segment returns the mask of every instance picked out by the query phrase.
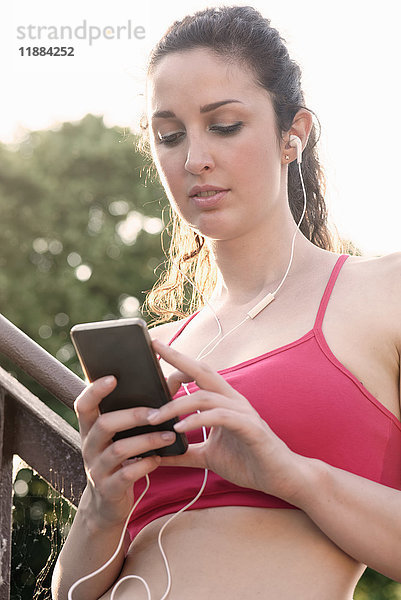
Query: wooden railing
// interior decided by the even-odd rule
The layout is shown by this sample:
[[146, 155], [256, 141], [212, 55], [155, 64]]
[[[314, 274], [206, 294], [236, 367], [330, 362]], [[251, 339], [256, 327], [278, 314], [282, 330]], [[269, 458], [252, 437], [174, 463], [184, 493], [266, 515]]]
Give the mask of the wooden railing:
[[[9, 600], [10, 595], [12, 490], [13, 456], [17, 455], [36, 471], [60, 494], [74, 504], [79, 500], [85, 484], [85, 477], [80, 450], [80, 440], [78, 432], [9, 374], [0, 367], [0, 563], [0, 600]], [[4, 354], [57, 398], [72, 409], [75, 399], [85, 386], [84, 382], [6, 319], [0, 315], [0, 353]]]

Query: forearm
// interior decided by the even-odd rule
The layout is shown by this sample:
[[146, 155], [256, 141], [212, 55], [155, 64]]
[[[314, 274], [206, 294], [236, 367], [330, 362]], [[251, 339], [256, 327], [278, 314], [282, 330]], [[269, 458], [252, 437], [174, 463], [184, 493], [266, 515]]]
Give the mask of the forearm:
[[397, 581], [401, 581], [401, 492], [366, 479], [317, 460], [300, 457], [299, 471], [301, 484], [290, 501], [306, 512], [325, 534], [344, 551], [358, 561]]
[[[89, 505], [87, 489], [81, 499], [80, 505], [67, 539], [61, 552], [54, 571], [52, 585], [52, 594], [53, 600], [67, 600], [69, 589], [77, 580], [99, 568], [106, 563], [116, 550], [122, 533], [123, 525], [110, 528], [102, 528], [96, 521]], [[124, 559], [124, 549], [122, 549], [109, 567], [94, 577], [78, 586], [73, 594], [73, 600], [97, 600], [103, 593], [109, 589], [120, 573]]]

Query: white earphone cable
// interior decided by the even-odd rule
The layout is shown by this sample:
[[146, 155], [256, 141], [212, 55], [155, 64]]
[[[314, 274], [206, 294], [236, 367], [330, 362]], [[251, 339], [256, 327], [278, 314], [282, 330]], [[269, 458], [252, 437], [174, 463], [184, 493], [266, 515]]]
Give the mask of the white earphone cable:
[[[171, 586], [171, 571], [165, 551], [162, 544], [162, 536], [165, 530], [170, 523], [181, 514], [193, 505], [201, 496], [206, 486], [208, 475], [208, 470], [204, 468], [204, 476], [202, 484], [196, 496], [188, 503], [177, 512], [172, 515], [163, 525], [160, 530], [158, 536], [158, 546], [163, 559], [167, 576], [167, 585], [164, 593], [160, 600], [165, 600], [170, 592]], [[112, 591], [110, 600], [114, 600], [118, 587], [124, 582], [130, 579], [136, 579], [141, 581], [144, 585], [148, 596], [147, 600], [152, 600], [150, 590], [146, 580], [136, 575], [128, 575], [117, 582]], [[207, 436], [205, 427], [202, 427], [203, 439], [206, 442]], [[187, 394], [190, 395], [186, 384], [182, 384]], [[128, 525], [129, 518], [128, 517], [127, 524]], [[142, 499], [144, 494], [142, 494], [141, 499]]]
[[[149, 488], [150, 484], [150, 480], [148, 475], [146, 475], [146, 484], [145, 488], [133, 506], [125, 522], [118, 545], [114, 553], [108, 561], [98, 569], [76, 581], [70, 588], [68, 592], [68, 600], [73, 600], [72, 595], [78, 586], [101, 573], [112, 563], [119, 553], [121, 549], [128, 524], [133, 513], [136, 508], [145, 495]], [[208, 470], [204, 468], [204, 476], [202, 484], [196, 496], [187, 504], [177, 512], [172, 515], [164, 524], [161, 528], [158, 535], [158, 546], [162, 556], [167, 575], [167, 586], [163, 595], [159, 600], [165, 600], [169, 593], [171, 588], [171, 572], [166, 554], [162, 545], [162, 536], [166, 528], [175, 518], [193, 505], [197, 501], [204, 491], [207, 482], [208, 474]], [[114, 600], [116, 593], [121, 584], [130, 579], [139, 580], [145, 587], [147, 594], [147, 600], [152, 600], [150, 589], [148, 584], [145, 579], [137, 575], [128, 575], [117, 582], [113, 589], [109, 600]], [[208, 438], [205, 427], [202, 428], [204, 442]], [[186, 393], [189, 394], [186, 384], [183, 384]]]
[[121, 549], [128, 524], [132, 514], [148, 490], [150, 483], [149, 477], [150, 476], [146, 475], [146, 484], [145, 488], [132, 507], [128, 516], [125, 521], [119, 543], [114, 553], [108, 561], [99, 568], [93, 572], [77, 580], [70, 588], [68, 592], [68, 600], [72, 600], [72, 595], [76, 588], [83, 583], [88, 580], [94, 577], [102, 572], [112, 563], [119, 553]]
[[307, 203], [307, 199], [305, 187], [301, 169], [301, 163], [298, 163], [298, 166], [303, 193], [304, 198], [303, 209], [302, 213], [292, 240], [290, 261], [285, 274], [282, 280], [279, 285], [273, 293], [274, 297], [282, 286], [288, 274], [293, 260], [294, 252], [295, 239], [305, 215], [306, 211]]
[[[268, 295], [269, 299], [265, 306], [273, 300], [285, 281], [289, 273], [293, 261], [294, 253], [295, 240], [306, 212], [307, 202], [306, 192], [301, 169], [301, 163], [298, 163], [298, 167], [303, 191], [304, 199], [303, 210], [295, 231], [292, 240], [290, 258], [288, 266], [282, 279], [275, 291]], [[205, 354], [202, 353], [212, 344], [216, 337], [204, 347], [198, 356], [197, 359], [205, 358], [207, 356], [229, 335], [241, 326], [245, 322], [251, 318], [254, 318], [260, 311], [252, 316], [249, 314], [255, 309], [251, 309], [245, 318], [230, 330], [217, 340], [216, 344]], [[210, 304], [206, 299], [206, 303], [213, 312], [216, 319], [218, 321], [219, 331], [218, 335], [223, 331], [218, 317]], [[262, 304], [264, 299], [259, 303]]]

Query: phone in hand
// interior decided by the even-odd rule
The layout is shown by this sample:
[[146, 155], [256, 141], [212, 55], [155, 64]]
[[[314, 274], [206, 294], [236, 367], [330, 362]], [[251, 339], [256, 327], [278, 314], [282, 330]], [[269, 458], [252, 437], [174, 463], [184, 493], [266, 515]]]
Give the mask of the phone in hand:
[[[141, 406], [158, 408], [172, 399], [157, 358], [153, 349], [145, 321], [139, 318], [124, 319], [78, 324], [71, 329], [71, 337], [84, 373], [90, 382], [107, 375], [114, 375], [118, 381], [114, 390], [102, 400], [99, 407], [101, 412], [107, 412]], [[175, 418], [161, 424], [140, 426], [116, 433], [112, 440], [143, 434], [157, 430], [162, 431], [169, 430], [176, 432], [176, 440], [172, 445], [144, 453], [139, 456], [146, 456], [157, 454], [164, 456], [183, 454], [189, 446], [185, 434], [177, 433], [172, 426], [179, 420]]]

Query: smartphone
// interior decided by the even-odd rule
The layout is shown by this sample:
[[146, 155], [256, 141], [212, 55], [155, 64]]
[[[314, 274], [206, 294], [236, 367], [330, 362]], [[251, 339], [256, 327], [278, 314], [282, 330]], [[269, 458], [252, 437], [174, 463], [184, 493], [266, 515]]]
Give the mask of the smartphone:
[[[116, 320], [87, 323], [75, 325], [71, 330], [71, 337], [84, 373], [90, 382], [107, 375], [114, 375], [118, 381], [115, 389], [101, 401], [99, 408], [101, 413], [141, 406], [158, 408], [171, 400], [171, 396], [157, 358], [151, 346], [151, 341], [145, 321], [139, 318], [128, 318]], [[155, 454], [162, 456], [182, 454], [186, 451], [188, 444], [186, 436], [174, 431], [173, 426], [179, 419], [175, 418], [159, 425], [149, 425], [132, 428], [116, 433], [112, 440], [143, 434], [157, 430], [162, 431], [169, 430], [176, 432], [176, 439], [172, 445], [144, 453], [139, 456], [147, 456]]]

